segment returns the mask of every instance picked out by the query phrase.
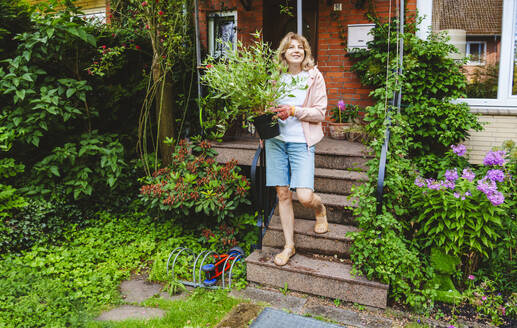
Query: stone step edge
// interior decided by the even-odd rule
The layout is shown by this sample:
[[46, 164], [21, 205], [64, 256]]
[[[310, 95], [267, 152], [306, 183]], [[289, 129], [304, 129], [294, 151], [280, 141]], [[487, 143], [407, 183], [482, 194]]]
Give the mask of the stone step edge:
[[[316, 272], [308, 271], [304, 271], [292, 269], [288, 266], [278, 266], [271, 261], [255, 261], [249, 258], [254, 254], [252, 253], [247, 257], [245, 261], [252, 264], [273, 268], [285, 271], [296, 273], [300, 273], [319, 277], [327, 279], [331, 279], [356, 284], [387, 290], [389, 289], [389, 285], [384, 284], [372, 281], [363, 281], [355, 279], [350, 279], [321, 274]], [[270, 251], [275, 250], [275, 254], [281, 252], [281, 249], [263, 246], [262, 249], [266, 251]], [[344, 267], [342, 268], [349, 268], [351, 271], [352, 266], [347, 264], [339, 263], [337, 264]], [[330, 262], [322, 259], [317, 259], [311, 258], [317, 262]], [[294, 256], [302, 256], [308, 258], [308, 256], [301, 254], [297, 252]], [[331, 263], [337, 263], [336, 261]], [[363, 279], [367, 278], [361, 277]]]
[[[228, 149], [240, 149], [251, 150], [255, 151], [258, 147], [258, 141], [255, 143], [253, 143], [252, 138], [247, 138], [246, 142], [222, 142], [224, 143], [211, 142], [211, 146], [215, 149], [219, 148]], [[320, 149], [317, 146], [316, 151], [316, 155], [326, 155], [345, 157], [357, 157], [370, 159], [375, 157], [374, 153], [366, 151], [366, 149], [360, 152], [343, 151], [339, 153], [334, 152], [330, 150]]]
[[[344, 195], [329, 193], [320, 192], [316, 191], [315, 193], [322, 199], [322, 203], [327, 206], [338, 207], [343, 207], [343, 211], [345, 206], [354, 208], [358, 207], [358, 200], [353, 198], [349, 195]], [[293, 191], [293, 201], [298, 201], [297, 194]]]
[[[353, 240], [345, 235], [341, 236], [343, 237], [338, 236], [334, 236], [326, 234], [319, 234], [312, 231], [306, 231], [296, 230], [297, 225], [296, 223], [301, 221], [306, 222], [315, 222], [314, 220], [304, 219], [295, 219], [295, 223], [294, 233], [296, 234], [303, 235], [320, 239], [336, 240], [337, 241], [351, 242]], [[273, 215], [267, 230], [273, 230], [282, 232], [283, 230], [281, 225], [279, 215]], [[333, 223], [329, 223], [329, 231], [332, 231], [332, 228], [336, 228], [338, 226], [346, 226], [351, 228], [355, 231], [359, 230], [353, 226]]]

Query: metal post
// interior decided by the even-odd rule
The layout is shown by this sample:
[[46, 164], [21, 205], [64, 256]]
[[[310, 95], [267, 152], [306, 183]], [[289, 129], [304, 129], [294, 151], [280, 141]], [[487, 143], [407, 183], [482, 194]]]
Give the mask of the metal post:
[[198, 107], [200, 103], [199, 99], [201, 98], [201, 95], [200, 74], [201, 60], [200, 44], [199, 29], [199, 17], [198, 0], [194, 0], [195, 10], [195, 27], [196, 49], [196, 65], [197, 77], [198, 99]]
[[302, 24], [302, 0], [297, 0], [297, 34], [302, 35], [303, 35]]

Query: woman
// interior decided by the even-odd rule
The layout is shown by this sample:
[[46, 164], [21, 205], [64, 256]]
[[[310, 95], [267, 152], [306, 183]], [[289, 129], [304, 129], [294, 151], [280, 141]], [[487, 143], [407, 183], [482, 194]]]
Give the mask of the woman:
[[275, 256], [274, 263], [280, 266], [285, 265], [291, 256], [295, 255], [294, 238], [294, 216], [292, 202], [292, 190], [296, 190], [298, 199], [303, 206], [314, 209], [316, 220], [314, 228], [315, 233], [326, 233], [328, 229], [326, 210], [319, 196], [314, 194], [314, 166], [315, 146], [323, 137], [321, 122], [324, 121], [327, 104], [327, 99], [325, 83], [321, 72], [315, 67], [309, 44], [303, 36], [290, 32], [282, 39], [278, 51], [278, 60], [288, 68], [287, 73], [281, 77], [290, 87], [289, 93], [278, 100], [278, 105], [274, 110], [277, 114], [279, 119], [280, 133], [278, 137], [266, 140], [266, 185], [275, 186], [279, 200], [279, 212], [285, 240], [285, 246], [282, 252]]

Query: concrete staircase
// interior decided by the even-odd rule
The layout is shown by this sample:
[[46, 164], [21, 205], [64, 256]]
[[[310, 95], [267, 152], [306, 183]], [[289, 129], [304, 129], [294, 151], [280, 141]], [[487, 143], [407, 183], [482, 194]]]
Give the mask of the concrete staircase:
[[[287, 284], [288, 289], [381, 308], [386, 308], [388, 286], [350, 274], [351, 268], [349, 257], [351, 241], [346, 235], [347, 232], [358, 230], [350, 209], [356, 206], [355, 201], [350, 196], [352, 188], [363, 183], [368, 179], [365, 172], [369, 158], [365, 147], [360, 144], [326, 138], [316, 146], [315, 167], [315, 191], [321, 198], [326, 207], [329, 224], [329, 232], [321, 235], [313, 232], [314, 214], [312, 210], [304, 208], [297, 200], [295, 194], [293, 201], [295, 217], [295, 241], [297, 253], [284, 267], [278, 267], [273, 262], [274, 255], [283, 249], [284, 239], [277, 208], [263, 240], [263, 249], [254, 251], [247, 259], [247, 277], [249, 281], [282, 288]], [[258, 145], [258, 140], [249, 138], [214, 145], [218, 153], [218, 162], [226, 162], [235, 158], [240, 165], [250, 165]]]

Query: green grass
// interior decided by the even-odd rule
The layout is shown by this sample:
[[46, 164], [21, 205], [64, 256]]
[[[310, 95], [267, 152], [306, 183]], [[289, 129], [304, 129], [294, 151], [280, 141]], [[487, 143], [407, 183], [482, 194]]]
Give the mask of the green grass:
[[156, 307], [164, 310], [168, 313], [161, 319], [137, 320], [129, 320], [118, 322], [92, 322], [87, 326], [90, 328], [122, 328], [145, 327], [161, 328], [162, 327], [176, 327], [180, 328], [187, 327], [214, 327], [223, 317], [227, 313], [236, 305], [243, 301], [230, 297], [226, 291], [216, 290], [212, 290], [196, 289], [188, 299], [171, 301], [162, 299], [150, 299], [140, 304], [149, 307]]
[[[196, 237], [184, 232], [179, 226], [169, 222], [158, 222], [139, 212], [117, 217], [107, 213], [101, 213], [97, 219], [96, 225], [82, 230], [71, 229], [66, 235], [66, 240], [60, 245], [38, 245], [20, 254], [8, 254], [0, 257], [0, 328], [15, 327], [84, 327], [103, 310], [122, 303], [118, 289], [120, 282], [130, 277], [131, 273], [143, 270], [152, 262], [151, 275], [155, 281], [167, 281], [164, 264], [170, 251], [179, 246], [191, 247], [196, 253], [204, 249]], [[181, 311], [170, 309], [171, 317], [179, 316], [181, 312], [191, 315], [201, 308], [193, 305], [196, 298], [184, 304]], [[225, 305], [221, 308], [211, 307], [214, 315], [226, 310], [231, 302], [221, 296], [208, 296], [199, 297], [199, 303], [208, 306], [208, 298], [220, 297]], [[188, 271], [180, 267], [177, 271], [181, 274]]]

